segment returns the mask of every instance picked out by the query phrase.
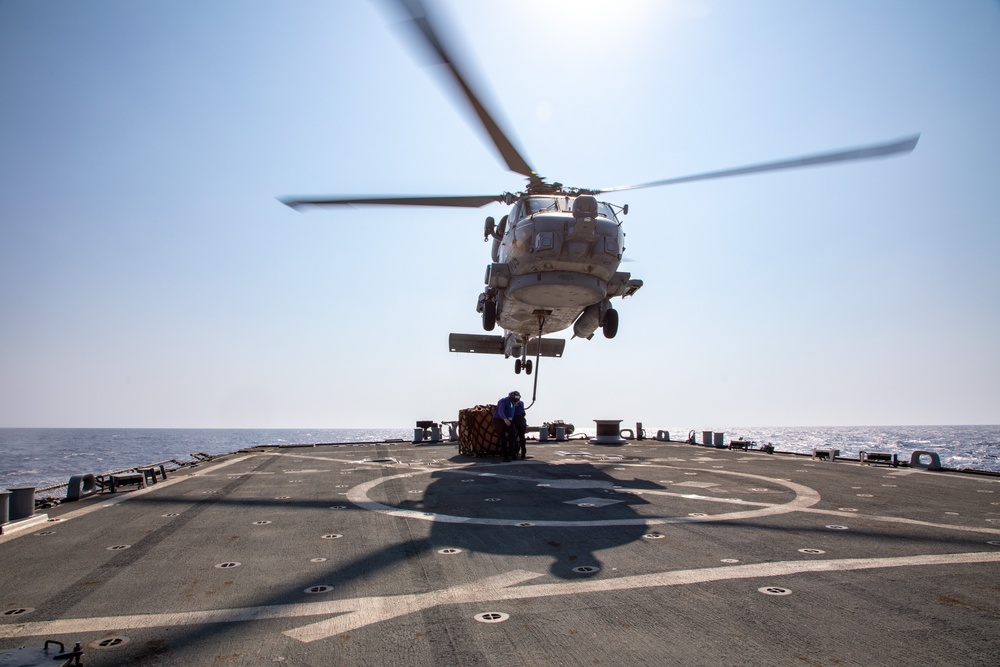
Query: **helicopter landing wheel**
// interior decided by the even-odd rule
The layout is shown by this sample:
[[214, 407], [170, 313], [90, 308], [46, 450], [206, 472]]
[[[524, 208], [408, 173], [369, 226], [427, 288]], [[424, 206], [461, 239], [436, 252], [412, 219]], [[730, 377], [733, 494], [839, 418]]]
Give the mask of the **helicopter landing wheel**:
[[516, 359], [514, 369], [515, 367], [515, 374], [520, 374], [522, 370], [522, 363], [521, 359]]
[[496, 321], [497, 305], [495, 301], [487, 300], [483, 305], [483, 326], [485, 331], [491, 331], [495, 328]]
[[616, 335], [618, 330], [619, 320], [618, 312], [614, 308], [610, 308], [606, 311], [602, 325], [603, 336], [608, 339], [613, 339]]
[[532, 374], [533, 366], [533, 361], [529, 359], [523, 363], [525, 372], [528, 376]]

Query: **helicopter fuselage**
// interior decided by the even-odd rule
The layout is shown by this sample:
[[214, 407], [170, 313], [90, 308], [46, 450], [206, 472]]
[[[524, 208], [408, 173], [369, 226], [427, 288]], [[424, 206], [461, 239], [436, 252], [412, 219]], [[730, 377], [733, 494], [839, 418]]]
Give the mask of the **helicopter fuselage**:
[[493, 261], [487, 269], [485, 298], [496, 302], [496, 324], [524, 340], [574, 327], [574, 334], [579, 337], [590, 338], [610, 308], [610, 298], [617, 296], [629, 296], [641, 287], [642, 282], [631, 278], [630, 274], [618, 271], [624, 248], [624, 232], [613, 206], [588, 195], [526, 196], [517, 201], [509, 214], [491, 231], [492, 219], [487, 220], [487, 234], [494, 238]]

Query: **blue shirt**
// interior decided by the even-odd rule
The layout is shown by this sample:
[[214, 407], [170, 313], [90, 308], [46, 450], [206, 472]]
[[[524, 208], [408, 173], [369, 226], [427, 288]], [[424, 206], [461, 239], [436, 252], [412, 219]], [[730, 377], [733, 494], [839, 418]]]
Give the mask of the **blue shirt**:
[[521, 416], [526, 416], [525, 408], [522, 400], [518, 400], [514, 407], [514, 417]]
[[513, 419], [515, 412], [514, 405], [509, 397], [505, 397], [499, 400], [494, 414], [494, 418], [505, 419]]

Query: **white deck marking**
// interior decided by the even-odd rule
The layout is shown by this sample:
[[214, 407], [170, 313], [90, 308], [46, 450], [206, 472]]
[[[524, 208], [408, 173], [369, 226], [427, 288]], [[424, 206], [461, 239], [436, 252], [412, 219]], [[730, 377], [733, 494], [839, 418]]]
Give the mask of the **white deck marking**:
[[983, 563], [1000, 563], [1000, 550], [988, 552], [919, 555], [902, 557], [788, 561], [673, 571], [604, 579], [590, 579], [561, 583], [521, 585], [543, 574], [517, 570], [467, 584], [425, 593], [357, 598], [324, 602], [154, 614], [69, 619], [0, 625], [0, 638], [18, 638], [47, 635], [95, 633], [142, 628], [244, 622], [326, 615], [337, 616], [283, 632], [288, 636], [303, 642], [315, 641], [439, 605], [491, 602], [706, 583], [719, 581], [790, 576], [810, 572], [836, 572], [901, 567], [956, 565]]

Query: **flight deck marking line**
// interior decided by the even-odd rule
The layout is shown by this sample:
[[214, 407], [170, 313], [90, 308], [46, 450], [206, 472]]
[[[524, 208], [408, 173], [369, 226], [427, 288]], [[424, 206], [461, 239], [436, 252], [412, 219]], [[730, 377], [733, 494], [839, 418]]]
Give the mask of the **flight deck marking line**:
[[140, 628], [255, 621], [337, 614], [337, 616], [286, 631], [285, 635], [303, 642], [315, 641], [439, 605], [491, 602], [707, 583], [721, 581], [758, 578], [774, 578], [812, 572], [836, 572], [900, 567], [1000, 563], [999, 551], [898, 557], [787, 561], [672, 571], [604, 579], [588, 579], [563, 583], [521, 585], [544, 574], [517, 570], [471, 583], [425, 593], [375, 597], [365, 597], [325, 602], [155, 614], [81, 618], [0, 625], [0, 638], [18, 638], [47, 635], [95, 633]]
[[[62, 523], [75, 519], [99, 510], [106, 509], [133, 498], [161, 489], [169, 487], [192, 477], [208, 476], [206, 473], [252, 458], [252, 455], [237, 458], [230, 461], [225, 461], [200, 472], [161, 481], [123, 494], [119, 496], [97, 501], [97, 504], [81, 508], [55, 517]], [[0, 544], [25, 535], [33, 534], [34, 531], [20, 531], [0, 536]]]
[[992, 534], [1000, 535], [1000, 529], [984, 527], [966, 526], [936, 523], [898, 517], [868, 514], [811, 508], [802, 508], [800, 512], [847, 517], [855, 521], [859, 519], [868, 519], [877, 521], [941, 529]]

